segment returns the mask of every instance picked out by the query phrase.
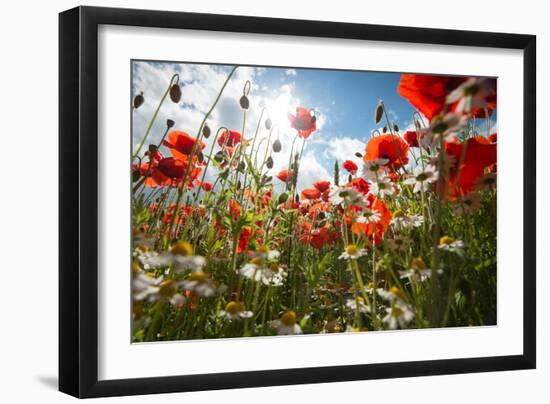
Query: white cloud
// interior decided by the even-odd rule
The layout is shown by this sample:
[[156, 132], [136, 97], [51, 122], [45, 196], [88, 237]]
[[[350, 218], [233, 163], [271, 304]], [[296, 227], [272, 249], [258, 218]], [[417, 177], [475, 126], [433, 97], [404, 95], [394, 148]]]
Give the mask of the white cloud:
[[295, 76], [297, 75], [297, 71], [294, 69], [289, 69], [285, 70], [285, 75], [290, 76]]
[[[286, 83], [270, 91], [266, 97], [266, 86], [257, 80], [259, 75], [263, 74], [263, 70], [249, 67], [239, 67], [231, 78], [207, 122], [212, 131], [212, 136], [205, 141], [207, 145], [205, 151], [208, 155], [212, 146], [217, 150], [218, 146], [213, 144], [216, 130], [221, 126], [241, 132], [243, 123], [243, 111], [239, 104], [246, 81], [250, 80], [252, 84], [248, 97], [250, 101], [250, 107], [247, 111], [244, 135], [247, 139], [253, 139], [257, 127], [256, 148], [252, 156], [258, 156], [258, 165], [263, 159], [264, 155], [272, 155], [275, 166], [267, 174], [273, 176], [275, 185], [281, 183], [274, 177], [280, 170], [288, 168], [293, 140], [296, 138], [296, 131], [291, 128], [287, 114], [294, 113], [301, 100], [295, 96], [295, 83]], [[204, 116], [211, 107], [228, 75], [229, 69], [218, 66], [204, 65], [138, 62], [134, 65], [133, 86], [133, 93], [144, 91], [145, 103], [138, 109], [133, 111], [133, 141], [136, 148], [173, 74], [178, 73], [182, 87], [182, 101], [176, 105], [167, 97], [162, 106], [153, 126], [151, 133], [140, 154], [146, 150], [148, 144], [158, 144], [165, 129], [167, 119], [172, 119], [176, 123], [174, 128], [196, 135]], [[315, 147], [315, 137], [322, 137], [322, 130], [327, 120], [328, 111], [318, 108], [313, 108], [317, 113], [317, 131], [307, 140], [303, 155], [298, 188], [310, 187], [312, 182], [322, 179], [330, 179], [330, 175], [318, 159], [321, 155], [308, 149]], [[283, 146], [280, 153], [272, 153], [271, 146], [267, 151], [269, 131], [265, 127], [264, 122], [268, 116], [272, 120], [274, 129], [272, 133], [271, 143], [276, 139], [280, 140]], [[301, 150], [303, 139], [298, 138], [295, 143], [294, 154]], [[210, 167], [206, 176], [207, 180], [213, 180], [216, 168]], [[262, 109], [266, 109], [259, 125]]]

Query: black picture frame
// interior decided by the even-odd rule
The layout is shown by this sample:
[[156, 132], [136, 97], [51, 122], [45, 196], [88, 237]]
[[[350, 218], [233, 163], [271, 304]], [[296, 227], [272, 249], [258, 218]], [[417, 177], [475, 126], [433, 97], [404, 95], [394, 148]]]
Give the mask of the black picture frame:
[[[78, 7], [59, 14], [59, 231], [59, 387], [61, 391], [80, 398], [283, 385], [494, 371], [535, 368], [536, 364], [536, 160], [536, 36], [526, 35], [358, 24], [144, 10]], [[523, 166], [524, 170], [523, 209], [524, 226], [523, 233], [523, 355], [505, 356], [307, 368], [98, 381], [98, 138], [98, 28], [100, 24], [284, 35], [394, 42], [518, 49], [523, 51], [524, 68], [523, 87]]]

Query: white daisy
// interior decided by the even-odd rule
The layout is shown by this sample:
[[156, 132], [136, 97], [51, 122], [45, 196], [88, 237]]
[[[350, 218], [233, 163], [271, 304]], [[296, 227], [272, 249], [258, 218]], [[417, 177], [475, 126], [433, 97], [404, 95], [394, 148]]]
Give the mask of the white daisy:
[[214, 296], [217, 292], [221, 293], [225, 290], [225, 286], [219, 286], [202, 271], [195, 271], [185, 280], [181, 282], [182, 286], [186, 289], [202, 297], [209, 297]]
[[394, 189], [391, 180], [388, 176], [383, 175], [371, 180], [370, 186], [370, 192], [375, 195], [381, 197], [390, 196], [394, 194]]
[[369, 206], [363, 195], [353, 187], [336, 187], [329, 193], [329, 199], [334, 206], [342, 204], [349, 206], [352, 205], [359, 207], [364, 207]]
[[406, 236], [396, 235], [392, 238], [386, 240], [388, 247], [392, 250], [396, 252], [401, 252], [406, 251], [411, 244], [411, 239]]
[[290, 310], [284, 313], [279, 320], [275, 320], [271, 322], [271, 326], [275, 329], [278, 335], [287, 335], [302, 334], [302, 330], [300, 326], [296, 322], [296, 314], [294, 311]]
[[476, 185], [479, 190], [491, 190], [496, 188], [496, 185], [497, 177], [496, 173], [487, 173], [481, 177], [477, 178], [475, 182]]
[[206, 262], [205, 257], [194, 255], [192, 245], [184, 241], [179, 241], [170, 249], [172, 250], [160, 254], [153, 252], [143, 260], [144, 267], [156, 268], [161, 267], [172, 266], [176, 272], [189, 270], [192, 271], [201, 271]]
[[287, 274], [283, 267], [276, 262], [269, 262], [261, 257], [255, 257], [248, 263], [241, 267], [239, 271], [241, 275], [249, 279], [251, 279], [257, 282], [261, 282], [266, 285], [278, 286], [282, 285]]
[[366, 208], [355, 218], [356, 222], [365, 224], [372, 223], [377, 223], [381, 220], [381, 216], [380, 212]]
[[344, 251], [339, 257], [339, 259], [354, 260], [359, 258], [362, 256], [366, 255], [369, 251], [366, 249], [359, 249], [355, 244], [351, 244], [346, 247]]
[[421, 257], [417, 257], [412, 260], [411, 267], [410, 269], [403, 271], [399, 271], [400, 277], [402, 279], [410, 279], [417, 282], [422, 282], [428, 279], [432, 274], [432, 270], [426, 267], [424, 261]]
[[462, 252], [465, 246], [465, 243], [461, 240], [456, 240], [448, 236], [444, 236], [440, 238], [440, 241], [438, 247], [440, 250], [458, 253]]
[[392, 219], [390, 223], [394, 230], [398, 231], [415, 227], [415, 228], [419, 227], [423, 224], [424, 220], [423, 216], [419, 215], [406, 215], [402, 210], [398, 210], [393, 213]]
[[218, 316], [226, 319], [231, 321], [234, 320], [239, 320], [252, 317], [253, 314], [252, 311], [247, 311], [243, 302], [235, 301], [231, 301], [225, 306], [225, 310], [221, 310], [218, 314]]
[[387, 324], [390, 329], [405, 328], [414, 318], [414, 314], [411, 309], [410, 306], [402, 302], [397, 301], [393, 303], [391, 307], [386, 308], [386, 316], [381, 320]]
[[133, 280], [133, 297], [134, 301], [141, 301], [145, 300], [151, 302], [162, 300], [166, 301], [175, 306], [179, 306], [185, 302], [185, 298], [182, 294], [177, 292], [179, 288], [177, 282], [170, 279], [164, 280], [162, 276], [155, 278], [143, 273], [139, 273]]
[[389, 159], [380, 158], [380, 159], [365, 161], [363, 167], [363, 171], [362, 173], [365, 178], [369, 179], [374, 180], [383, 173], [383, 168], [389, 161]]
[[410, 175], [403, 183], [410, 185], [414, 185], [413, 192], [417, 193], [423, 190], [425, 191], [429, 189], [430, 185], [436, 181], [438, 177], [438, 172], [434, 166], [430, 165], [426, 165], [423, 167], [418, 164]]
[[455, 109], [457, 113], [470, 113], [477, 109], [483, 109], [488, 107], [487, 98], [495, 94], [495, 89], [492, 80], [485, 78], [470, 78], [449, 93], [446, 99], [446, 104], [451, 104], [458, 103]]
[[453, 113], [448, 113], [445, 115], [436, 117], [430, 122], [430, 126], [419, 130], [420, 142], [425, 149], [433, 149], [439, 142], [441, 138], [447, 141], [454, 139], [457, 135], [466, 125], [468, 121], [467, 117], [461, 114]]
[[473, 213], [480, 209], [481, 203], [481, 199], [479, 194], [475, 192], [472, 192], [457, 200], [455, 207], [454, 205], [454, 210], [456, 214]]
[[358, 296], [354, 299], [347, 299], [346, 303], [346, 307], [353, 311], [355, 311], [358, 309], [360, 313], [370, 313], [370, 307], [366, 304], [365, 303], [363, 298], [359, 296]]

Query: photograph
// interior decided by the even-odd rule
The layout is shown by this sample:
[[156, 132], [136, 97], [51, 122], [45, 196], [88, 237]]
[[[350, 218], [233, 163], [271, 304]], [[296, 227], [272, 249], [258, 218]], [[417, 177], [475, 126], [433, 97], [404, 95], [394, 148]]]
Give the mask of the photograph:
[[377, 331], [426, 328], [487, 326], [497, 325], [497, 173], [497, 78], [283, 67], [251, 66], [144, 60], [132, 60], [130, 105], [132, 136], [131, 164], [132, 212], [132, 342], [138, 342]]

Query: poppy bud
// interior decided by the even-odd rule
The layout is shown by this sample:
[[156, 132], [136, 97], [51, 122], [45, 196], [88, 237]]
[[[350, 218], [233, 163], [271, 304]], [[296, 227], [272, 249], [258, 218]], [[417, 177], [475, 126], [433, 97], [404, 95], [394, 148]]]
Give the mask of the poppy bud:
[[170, 128], [174, 126], [175, 124], [175, 122], [173, 120], [169, 119], [167, 121], [167, 127]]
[[388, 127], [384, 126], [382, 132], [385, 133], [387, 132], [387, 128]]
[[245, 95], [243, 95], [240, 99], [240, 106], [243, 107], [241, 108], [246, 110], [248, 109], [250, 105], [248, 97]]
[[246, 166], [244, 162], [245, 161], [240, 161], [242, 162], [239, 162], [237, 169], [239, 171], [244, 172], [245, 168], [246, 170]]
[[179, 84], [174, 84], [170, 89], [170, 96], [171, 100], [175, 103], [178, 103], [181, 99], [182, 93]]
[[273, 150], [273, 151], [277, 153], [281, 151], [282, 147], [282, 145], [279, 139], [276, 139], [272, 146]]
[[220, 163], [224, 160], [224, 156], [222, 151], [219, 151], [215, 154], [214, 159], [215, 161], [219, 163]]
[[271, 169], [272, 168], [274, 163], [272, 158], [270, 155], [266, 161], [266, 165], [268, 169]]
[[265, 126], [267, 130], [270, 130], [272, 126], [272, 122], [270, 118], [267, 118], [265, 121]]
[[379, 101], [375, 111], [375, 122], [377, 125], [380, 121], [382, 117], [384, 109], [383, 102], [381, 101]]
[[138, 170], [136, 170], [132, 172], [132, 178], [133, 182], [137, 182], [140, 178], [141, 174], [140, 176], [140, 171]]
[[353, 179], [352, 175], [350, 173], [348, 177], [348, 182], [351, 183]]
[[239, 190], [241, 189], [241, 182], [239, 179], [236, 185], [236, 189]]
[[135, 96], [133, 101], [133, 105], [135, 109], [139, 108], [143, 103], [144, 101], [143, 92], [139, 92], [141, 93]]
[[398, 132], [399, 130], [398, 126], [396, 126], [398, 125], [394, 123], [393, 126], [395, 132]]
[[202, 130], [202, 134], [205, 138], [209, 138], [211, 131], [210, 127], [206, 124], [205, 124]]
[[204, 161], [204, 155], [201, 151], [198, 155], [198, 159], [199, 163], [203, 163]]
[[279, 196], [278, 200], [278, 204], [281, 204], [285, 203], [288, 199], [288, 195], [287, 193], [283, 193]]
[[148, 147], [148, 148], [150, 155], [150, 156], [154, 156], [158, 149], [156, 145], [152, 144], [151, 143]]
[[361, 158], [363, 157], [361, 153], [357, 152], [355, 154], [356, 157]]

